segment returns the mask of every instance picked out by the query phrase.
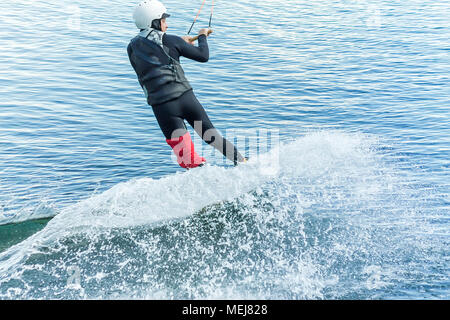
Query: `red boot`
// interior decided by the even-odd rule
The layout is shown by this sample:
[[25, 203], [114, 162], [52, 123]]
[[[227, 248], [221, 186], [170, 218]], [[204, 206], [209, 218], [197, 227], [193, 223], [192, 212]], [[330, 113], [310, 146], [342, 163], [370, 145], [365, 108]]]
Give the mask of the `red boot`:
[[195, 152], [194, 145], [191, 139], [189, 132], [186, 132], [184, 135], [177, 138], [171, 139], [166, 139], [166, 141], [172, 148], [174, 152], [177, 157], [177, 161], [180, 166], [187, 169], [194, 168], [204, 164], [206, 162], [205, 158], [201, 157]]

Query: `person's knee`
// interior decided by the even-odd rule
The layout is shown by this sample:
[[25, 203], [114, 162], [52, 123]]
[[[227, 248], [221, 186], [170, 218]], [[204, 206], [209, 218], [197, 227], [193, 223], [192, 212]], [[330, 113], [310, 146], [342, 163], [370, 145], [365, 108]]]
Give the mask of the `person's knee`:
[[194, 129], [194, 130], [206, 143], [210, 144], [215, 140], [214, 137], [221, 134], [215, 133], [216, 129], [209, 123], [204, 122], [206, 121], [200, 120], [195, 120], [192, 125]]

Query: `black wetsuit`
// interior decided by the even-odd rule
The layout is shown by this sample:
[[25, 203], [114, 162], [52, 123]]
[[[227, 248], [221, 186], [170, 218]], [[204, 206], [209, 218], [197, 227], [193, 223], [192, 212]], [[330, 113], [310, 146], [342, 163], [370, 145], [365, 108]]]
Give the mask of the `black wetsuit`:
[[[194, 121], [202, 121], [203, 132], [210, 129], [214, 128], [204, 109], [195, 96], [192, 89], [186, 92], [178, 98], [164, 103], [152, 106], [156, 118], [166, 138], [171, 140], [174, 131], [178, 129], [185, 128], [184, 120], [187, 120], [190, 125], [194, 128]], [[209, 59], [209, 50], [206, 35], [201, 35], [198, 39], [198, 46], [191, 45], [178, 36], [164, 34], [163, 41], [163, 45], [169, 49], [169, 55], [174, 59], [179, 62], [181, 56], [200, 62], [207, 62]]]
[[[235, 163], [243, 161], [243, 157], [231, 143], [224, 138], [220, 134], [214, 127], [204, 109], [194, 94], [193, 90], [189, 89], [177, 98], [160, 104], [152, 105], [155, 116], [163, 133], [167, 139], [172, 139], [180, 136], [187, 132], [184, 120], [187, 120], [204, 141], [214, 147], [230, 160]], [[163, 39], [163, 45], [169, 49], [168, 54], [175, 60], [179, 62], [180, 56], [182, 56], [200, 62], [207, 62], [209, 58], [209, 50], [206, 36], [201, 34], [198, 40], [198, 46], [190, 45], [180, 37], [172, 35], [164, 34]], [[201, 126], [195, 124], [196, 121], [201, 121]]]

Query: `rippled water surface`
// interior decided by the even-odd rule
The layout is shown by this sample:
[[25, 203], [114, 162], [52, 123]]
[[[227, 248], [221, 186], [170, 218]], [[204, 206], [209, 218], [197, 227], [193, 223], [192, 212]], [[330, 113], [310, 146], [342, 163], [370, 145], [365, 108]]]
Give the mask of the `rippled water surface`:
[[[141, 90], [126, 54], [127, 43], [137, 32], [132, 21], [133, 1], [36, 1], [10, 0], [0, 3], [0, 269], [0, 297], [4, 299], [39, 298], [135, 298], [164, 299], [170, 298], [381, 299], [449, 299], [450, 117], [450, 4], [445, 1], [306, 1], [302, 0], [215, 2], [209, 62], [204, 64], [181, 59], [185, 72], [215, 126], [227, 136], [235, 135], [238, 147], [249, 154], [259, 145], [259, 156], [253, 155], [249, 164], [233, 168], [196, 137], [195, 144], [212, 165], [187, 172], [177, 166]], [[185, 35], [202, 1], [167, 0], [169, 33]], [[281, 143], [268, 146], [261, 139], [238, 139], [260, 135], [268, 129]], [[208, 25], [210, 8], [206, 5], [194, 30]]]

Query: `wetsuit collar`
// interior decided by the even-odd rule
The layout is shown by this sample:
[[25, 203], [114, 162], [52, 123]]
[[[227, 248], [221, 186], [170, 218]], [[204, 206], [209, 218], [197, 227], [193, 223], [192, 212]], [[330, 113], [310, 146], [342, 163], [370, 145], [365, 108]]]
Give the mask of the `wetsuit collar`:
[[141, 36], [155, 42], [160, 46], [162, 47], [163, 45], [162, 39], [164, 34], [164, 32], [151, 28], [146, 28], [148, 29], [143, 29], [139, 34], [139, 36]]

